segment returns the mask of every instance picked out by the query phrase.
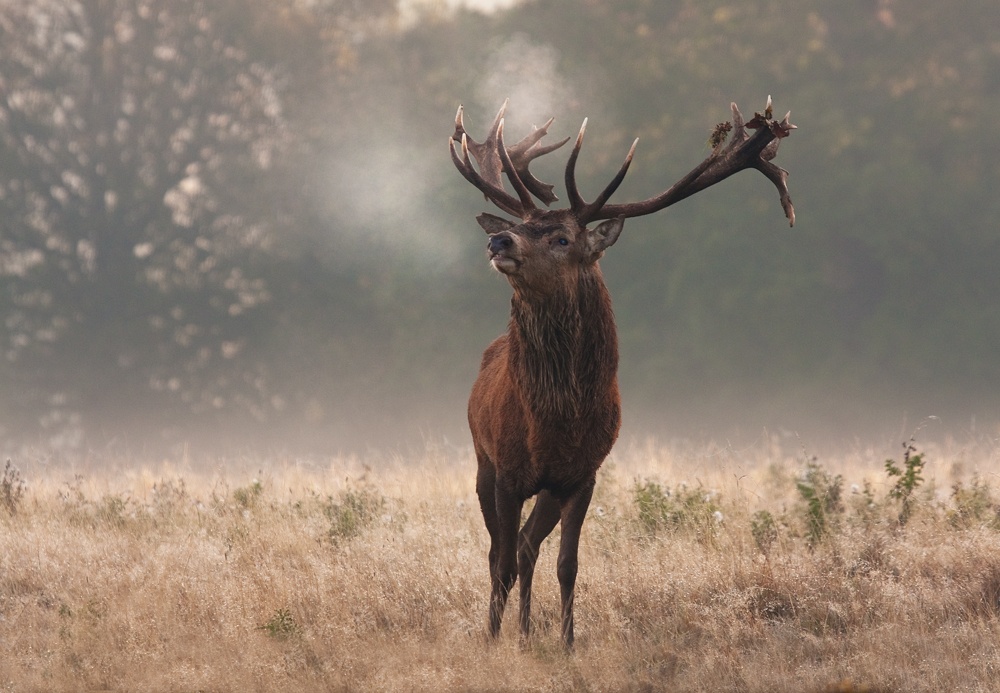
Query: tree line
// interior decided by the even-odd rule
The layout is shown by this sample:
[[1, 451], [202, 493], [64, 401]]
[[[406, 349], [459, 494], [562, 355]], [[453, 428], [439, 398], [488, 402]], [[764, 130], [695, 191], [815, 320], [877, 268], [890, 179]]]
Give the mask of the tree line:
[[[196, 439], [314, 443], [326, 449], [362, 439], [378, 446], [408, 431], [459, 430], [465, 389], [478, 365], [478, 350], [505, 326], [507, 291], [488, 273], [472, 217], [484, 204], [453, 169], [444, 146], [457, 105], [464, 102], [470, 130], [484, 129], [505, 97], [511, 97], [509, 127], [518, 133], [554, 115], [553, 138], [571, 135], [587, 115], [589, 145], [577, 168], [584, 191], [600, 185], [638, 135], [636, 163], [615, 199], [645, 198], [705, 156], [712, 126], [728, 117], [729, 100], [752, 114], [770, 94], [801, 128], [781, 147], [800, 221], [788, 230], [767, 182], [742, 176], [655, 219], [629, 221], [622, 242], [603, 260], [621, 329], [626, 405], [695, 418], [723, 403], [798, 411], [806, 401], [821, 414], [862, 398], [917, 417], [945, 407], [991, 412], [1000, 380], [1000, 313], [992, 305], [1000, 289], [995, 130], [986, 126], [1000, 96], [1000, 53], [990, 35], [1000, 10], [988, 5], [954, 8], [927, 2], [788, 3], [536, 0], [491, 15], [431, 8], [407, 22], [392, 2], [89, 0], [0, 2], [0, 383], [0, 434], [8, 447], [33, 441], [78, 448], [125, 436], [133, 448]], [[539, 161], [540, 178], [561, 180], [560, 163]]]

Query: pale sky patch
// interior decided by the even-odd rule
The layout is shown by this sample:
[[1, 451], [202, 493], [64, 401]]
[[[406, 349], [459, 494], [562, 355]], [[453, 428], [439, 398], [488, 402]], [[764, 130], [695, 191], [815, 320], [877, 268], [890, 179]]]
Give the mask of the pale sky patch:
[[399, 0], [400, 11], [404, 22], [415, 20], [421, 10], [433, 8], [442, 8], [450, 11], [460, 8], [466, 8], [488, 13], [509, 8], [521, 2], [523, 0]]

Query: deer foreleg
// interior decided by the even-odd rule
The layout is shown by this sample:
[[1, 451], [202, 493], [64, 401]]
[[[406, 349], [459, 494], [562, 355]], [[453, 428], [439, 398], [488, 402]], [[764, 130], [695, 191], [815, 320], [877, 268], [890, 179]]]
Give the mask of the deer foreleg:
[[510, 591], [513, 587], [517, 577], [517, 540], [523, 499], [497, 483], [495, 490], [495, 502], [497, 521], [497, 533], [491, 547], [491, 554], [495, 552], [495, 562], [492, 566], [492, 584], [489, 615], [489, 633], [494, 638], [499, 635], [504, 610]]
[[573, 609], [575, 594], [575, 585], [578, 567], [578, 553], [579, 541], [583, 523], [593, 494], [593, 484], [584, 487], [563, 502], [561, 510], [561, 540], [557, 566], [557, 574], [560, 585], [562, 610], [562, 639], [567, 649], [572, 649], [574, 638], [574, 620]]
[[485, 525], [489, 534], [491, 541], [489, 556], [489, 573], [491, 577], [495, 569], [497, 548], [498, 523], [495, 502], [495, 486], [496, 478], [495, 469], [487, 456], [483, 453], [477, 452], [478, 466], [476, 489]]

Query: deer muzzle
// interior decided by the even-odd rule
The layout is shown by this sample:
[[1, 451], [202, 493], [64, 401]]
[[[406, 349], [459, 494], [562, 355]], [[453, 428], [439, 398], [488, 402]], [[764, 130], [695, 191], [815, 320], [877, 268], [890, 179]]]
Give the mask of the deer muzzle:
[[508, 233], [503, 232], [489, 236], [488, 249], [491, 257], [505, 253], [514, 245], [514, 238]]
[[488, 243], [488, 251], [491, 264], [494, 268], [502, 273], [507, 274], [515, 270], [519, 263], [516, 257], [516, 242], [512, 235], [506, 232], [500, 232], [490, 236]]

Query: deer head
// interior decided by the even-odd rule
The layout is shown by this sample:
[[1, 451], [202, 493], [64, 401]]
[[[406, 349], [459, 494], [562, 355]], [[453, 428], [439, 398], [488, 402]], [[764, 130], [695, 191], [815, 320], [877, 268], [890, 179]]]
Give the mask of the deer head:
[[[547, 147], [540, 144], [552, 123], [551, 119], [509, 148], [504, 144], [504, 118], [507, 102], [500, 109], [486, 139], [481, 143], [472, 140], [465, 130], [462, 106], [457, 111], [454, 133], [449, 139], [451, 158], [461, 174], [500, 209], [521, 220], [517, 223], [484, 212], [477, 220], [489, 236], [488, 252], [493, 267], [506, 275], [514, 286], [542, 289], [579, 269], [593, 265], [620, 235], [626, 218], [651, 214], [688, 197], [744, 169], [755, 168], [769, 178], [778, 189], [780, 200], [790, 224], [794, 225], [794, 210], [787, 188], [787, 172], [772, 163], [780, 141], [796, 127], [789, 122], [790, 113], [780, 121], [773, 120], [770, 96], [763, 114], [758, 112], [747, 124], [735, 103], [731, 104], [733, 121], [717, 125], [710, 140], [714, 147], [710, 155], [665, 192], [643, 201], [620, 204], [607, 203], [626, 175], [638, 143], [636, 138], [617, 174], [591, 203], [584, 200], [576, 184], [575, 169], [587, 126], [585, 118], [565, 167], [565, 182], [570, 207], [556, 210], [542, 209], [535, 204], [535, 197], [546, 206], [557, 200], [552, 185], [537, 180], [529, 171], [531, 161], [564, 145], [568, 138]], [[501, 174], [505, 174], [517, 196], [508, 193], [504, 188]], [[587, 225], [595, 221], [602, 222], [590, 230]], [[478, 162], [478, 169], [471, 163], [470, 154]]]
[[623, 227], [623, 218], [604, 221], [592, 230], [581, 224], [579, 220], [567, 210], [544, 212], [536, 217], [518, 224], [490, 214], [482, 214], [476, 219], [489, 236], [488, 251], [491, 264], [496, 270], [506, 275], [514, 287], [548, 293], [556, 290], [561, 282], [574, 283], [577, 271], [592, 266], [617, 239]]

